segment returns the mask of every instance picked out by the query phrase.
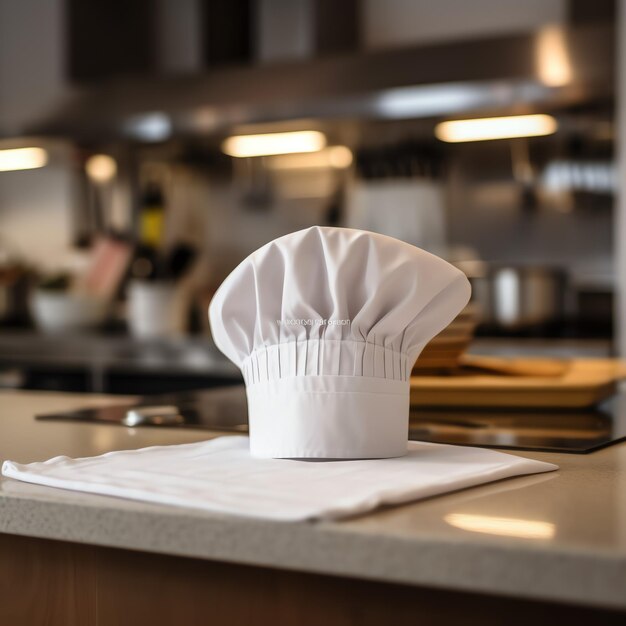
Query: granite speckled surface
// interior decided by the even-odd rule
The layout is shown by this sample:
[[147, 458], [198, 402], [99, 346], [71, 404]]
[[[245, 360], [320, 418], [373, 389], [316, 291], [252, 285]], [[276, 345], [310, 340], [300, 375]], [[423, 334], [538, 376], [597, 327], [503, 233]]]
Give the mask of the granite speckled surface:
[[[216, 560], [428, 586], [626, 609], [626, 443], [587, 455], [520, 453], [527, 457], [558, 463], [562, 469], [556, 473], [518, 478], [471, 489], [338, 522], [290, 524], [243, 519], [47, 488], [5, 479], [0, 483], [0, 532]], [[33, 392], [0, 392], [0, 461], [8, 458], [20, 462], [43, 460], [57, 455], [90, 456], [112, 450], [197, 441], [211, 435], [205, 432], [123, 428], [115, 426], [34, 421], [36, 413], [67, 410], [95, 404], [120, 403], [120, 398]]]

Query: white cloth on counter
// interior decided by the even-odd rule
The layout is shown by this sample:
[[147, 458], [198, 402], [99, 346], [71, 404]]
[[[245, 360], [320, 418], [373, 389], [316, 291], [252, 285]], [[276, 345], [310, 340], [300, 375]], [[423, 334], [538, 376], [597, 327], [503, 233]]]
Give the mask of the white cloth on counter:
[[2, 475], [27, 482], [78, 491], [241, 516], [286, 521], [298, 521], [310, 519], [336, 519], [370, 511], [380, 506], [404, 503], [514, 476], [558, 470], [555, 465], [486, 449], [416, 442], [409, 442], [407, 455], [391, 459], [326, 461], [253, 458], [250, 454], [248, 437], [225, 436], [203, 442], [112, 452], [96, 457], [74, 459], [58, 457], [42, 462], [23, 464], [7, 461], [3, 464]]
[[252, 455], [263, 458], [386, 458], [406, 454], [409, 411], [409, 383], [412, 366], [425, 345], [453, 320], [469, 301], [471, 288], [465, 274], [442, 259], [397, 239], [365, 231], [315, 226], [274, 240], [247, 257], [224, 281], [210, 303], [209, 314], [212, 334], [217, 347], [242, 370], [247, 390]]

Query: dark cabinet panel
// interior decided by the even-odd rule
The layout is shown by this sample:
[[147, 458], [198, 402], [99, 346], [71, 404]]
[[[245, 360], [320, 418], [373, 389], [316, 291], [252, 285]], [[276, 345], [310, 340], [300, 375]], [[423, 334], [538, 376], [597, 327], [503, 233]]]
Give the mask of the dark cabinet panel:
[[252, 30], [254, 6], [252, 0], [204, 0], [201, 5], [201, 15], [203, 34], [203, 57], [204, 63], [208, 68], [235, 63], [244, 63], [251, 62], [254, 48]]
[[151, 0], [67, 0], [66, 9], [67, 45], [67, 70], [69, 79], [74, 82], [89, 82], [116, 76], [146, 74], [156, 70], [156, 53], [155, 2]]

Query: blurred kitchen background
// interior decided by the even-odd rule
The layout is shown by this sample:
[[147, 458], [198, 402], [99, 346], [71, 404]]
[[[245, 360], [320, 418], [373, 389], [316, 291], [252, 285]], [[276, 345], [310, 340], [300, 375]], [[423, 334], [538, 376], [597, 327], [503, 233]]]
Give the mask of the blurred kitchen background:
[[0, 387], [152, 394], [239, 382], [239, 374], [213, 347], [205, 313], [212, 294], [229, 271], [250, 252], [277, 236], [315, 224], [349, 226], [387, 233], [438, 254], [461, 267], [472, 280], [475, 295], [467, 317], [476, 334], [471, 349], [481, 354], [618, 355], [626, 314], [616, 289], [626, 271], [619, 198], [617, 102], [626, 95], [626, 63], [619, 64], [620, 2], [609, 0], [135, 0], [0, 0]]

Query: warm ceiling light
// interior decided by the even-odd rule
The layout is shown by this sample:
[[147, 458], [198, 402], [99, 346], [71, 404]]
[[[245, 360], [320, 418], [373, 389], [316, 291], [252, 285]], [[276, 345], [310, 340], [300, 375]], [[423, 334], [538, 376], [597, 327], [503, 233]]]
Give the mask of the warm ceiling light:
[[555, 525], [549, 522], [481, 515], [463, 514], [448, 514], [443, 518], [447, 523], [457, 528], [468, 531], [504, 536], [516, 537], [530, 539], [552, 539], [555, 534]]
[[570, 83], [572, 79], [572, 68], [566, 39], [563, 30], [557, 26], [548, 26], [540, 31], [537, 36], [536, 51], [537, 72], [542, 83], [551, 87], [559, 87]]
[[273, 170], [312, 169], [332, 168], [341, 169], [346, 168], [350, 166], [353, 160], [353, 156], [351, 150], [345, 146], [331, 146], [315, 153], [293, 154], [272, 156], [268, 161], [267, 166]]
[[326, 141], [324, 134], [318, 131], [298, 131], [290, 132], [234, 136], [227, 138], [222, 145], [223, 152], [234, 157], [250, 157], [270, 155], [298, 153], [317, 152], [325, 147]]
[[48, 160], [48, 156], [46, 150], [38, 147], [28, 147], [26, 148], [4, 149], [0, 150], [0, 171], [9, 171], [35, 169], [45, 166]]
[[542, 136], [552, 134], [557, 131], [558, 125], [556, 119], [551, 116], [542, 114], [526, 115], [460, 120], [444, 122], [437, 125], [435, 129], [435, 135], [440, 140], [453, 143], [514, 138], [523, 137]]
[[85, 164], [85, 170], [90, 179], [97, 183], [107, 183], [115, 177], [117, 170], [117, 166], [116, 162], [111, 156], [103, 154], [95, 154], [88, 158]]
[[352, 150], [345, 146], [333, 146], [327, 150], [329, 163], [332, 167], [340, 169], [348, 167], [352, 164], [353, 158]]

